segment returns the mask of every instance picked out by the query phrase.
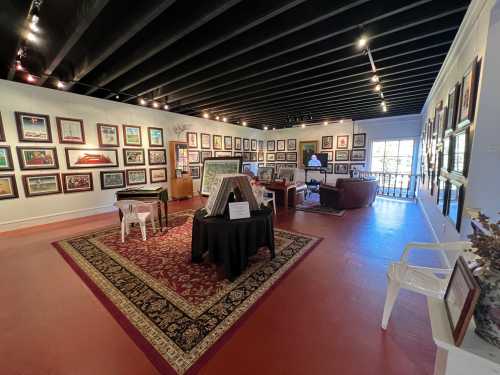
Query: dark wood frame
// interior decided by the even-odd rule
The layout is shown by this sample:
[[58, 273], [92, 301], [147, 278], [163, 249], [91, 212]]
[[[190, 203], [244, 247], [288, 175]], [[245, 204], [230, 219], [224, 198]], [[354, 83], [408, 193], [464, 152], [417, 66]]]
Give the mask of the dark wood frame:
[[[189, 150], [188, 148], [188, 164], [200, 164], [201, 162], [201, 152], [198, 150]], [[197, 161], [193, 161], [193, 163], [190, 159], [190, 154], [192, 153], [196, 153], [197, 155]]]
[[[367, 136], [366, 138], [366, 133], [355, 133], [353, 134], [352, 147], [354, 149], [361, 149], [366, 148], [366, 142]], [[358, 137], [362, 137], [363, 139], [363, 146], [356, 146], [355, 143], [355, 139]]]
[[[200, 179], [201, 177], [201, 166], [199, 165], [192, 165], [194, 166], [189, 166], [190, 172], [192, 179]], [[193, 168], [195, 171], [197, 168], [198, 172], [198, 176], [193, 175], [192, 172]]]
[[[276, 155], [277, 154], [273, 153], [268, 152], [267, 154], [266, 152], [266, 161], [275, 162], [276, 162]], [[273, 155], [273, 158], [270, 158], [271, 155]]]
[[[94, 189], [93, 180], [93, 176], [91, 172], [83, 172], [79, 173], [65, 173], [61, 174], [61, 181], [64, 193], [66, 194], [84, 192], [93, 191]], [[82, 175], [89, 176], [90, 178], [90, 187], [82, 190], [69, 190], [66, 183], [66, 177], [69, 176], [84, 176]]]
[[[166, 167], [163, 167], [159, 168], [149, 168], [150, 182], [151, 184], [163, 182], [167, 182], [168, 178], [167, 172], [167, 168]], [[165, 178], [166, 179], [162, 180], [153, 181], [152, 172], [155, 170], [164, 170], [165, 174]]]
[[[480, 295], [480, 288], [472, 273], [468, 267], [466, 262], [461, 255], [456, 262], [447, 287], [444, 298], [444, 302], [452, 333], [453, 338], [456, 346], [460, 346], [462, 343]], [[449, 305], [447, 303], [451, 288], [453, 287], [455, 278], [459, 272], [467, 284], [468, 290], [465, 302], [456, 326], [453, 326]]]
[[[257, 177], [259, 178], [259, 182], [268, 183], [272, 182], [274, 180], [275, 172], [275, 167], [273, 166], [258, 166], [257, 173]], [[260, 178], [260, 173], [259, 173], [261, 169], [271, 169], [271, 178], [269, 179], [264, 180]]]
[[[126, 180], [125, 171], [121, 170], [115, 170], [113, 171], [102, 171], [100, 172], [100, 176], [101, 190], [106, 190], [124, 188], [126, 185]], [[106, 174], [110, 174], [113, 173], [118, 173], [122, 174], [123, 178], [123, 185], [112, 187], [105, 187], [104, 184], [104, 175]]]
[[257, 140], [255, 139], [251, 139], [250, 141], [251, 151], [257, 151]]
[[275, 153], [276, 162], [286, 162], [286, 152], [284, 152], [280, 151]]
[[[59, 143], [62, 144], [85, 144], [86, 142], [85, 137], [85, 133], [83, 120], [79, 119], [70, 118], [62, 117], [56, 117], [56, 121], [58, 132]], [[64, 141], [62, 135], [62, 126], [61, 121], [67, 121], [78, 122], [80, 125], [80, 129], [82, 137], [82, 141], [67, 141], [69, 140]]]
[[334, 151], [325, 151], [321, 153], [326, 153], [328, 156], [327, 161], [330, 162], [334, 161]]
[[[335, 150], [335, 154], [334, 159], [336, 161], [350, 161], [350, 154], [349, 150], [345, 150], [341, 149], [339, 150]], [[340, 153], [344, 153], [343, 152], [347, 153], [347, 158], [345, 159], [338, 156]]]
[[5, 142], [6, 140], [4, 128], [1, 114], [0, 112], [0, 142]]
[[265, 141], [261, 140], [256, 141], [258, 142], [258, 151], [264, 151], [264, 142]]
[[[233, 148], [233, 137], [231, 136], [224, 136], [223, 142], [223, 146], [224, 150], [232, 150]], [[229, 146], [231, 147], [226, 147], [226, 140], [229, 140], [230, 145]]]
[[[266, 150], [269, 151], [274, 152], [276, 148], [275, 147], [275, 140], [268, 140], [266, 143]], [[272, 147], [269, 146], [272, 145]]]
[[243, 151], [250, 151], [250, 139], [246, 138], [243, 138]]
[[[297, 151], [297, 140], [295, 139], [287, 139], [287, 151]], [[290, 141], [293, 141], [294, 145], [294, 146], [292, 149], [290, 146]]]
[[[284, 139], [278, 139], [280, 140], [276, 140], [276, 151], [285, 151], [286, 149], [286, 140]], [[282, 145], [282, 147], [279, 146]]]
[[[213, 154], [211, 150], [206, 151], [208, 150], [203, 151], [203, 149], [200, 153], [200, 163], [204, 163], [203, 162], [206, 158], [210, 158], [213, 157]], [[210, 155], [209, 156], [203, 155], [205, 153], [210, 153]]]
[[[201, 171], [200, 170], [201, 175], [200, 190], [200, 195], [204, 196], [208, 196], [208, 194], [202, 192], [203, 186], [203, 179], [205, 171], [205, 163], [208, 159], [208, 161], [213, 160], [220, 160], [220, 158], [216, 158], [214, 157], [212, 158], [206, 158], [203, 163], [203, 167]], [[239, 160], [239, 168], [238, 172], [241, 173], [242, 171], [242, 167], [243, 161], [241, 157], [237, 157], [233, 156], [231, 157], [226, 157], [223, 159], [230, 160]]]
[[[334, 172], [335, 174], [344, 175], [348, 175], [349, 173], [349, 163], [334, 163]], [[339, 173], [338, 171], [338, 167], [341, 165], [347, 166], [347, 170], [346, 173]], [[331, 164], [333, 163], [329, 163], [327, 164]]]
[[[57, 151], [56, 147], [37, 147], [21, 146], [17, 146], [16, 148], [18, 159], [19, 165], [21, 170], [40, 170], [55, 169], [59, 169], [59, 165]], [[54, 157], [54, 166], [47, 167], [41, 166], [37, 166], [33, 167], [29, 166], [26, 166], [23, 155], [23, 151], [27, 149], [30, 150], [52, 150]]]
[[[241, 151], [242, 149], [242, 138], [240, 137], [234, 137], [234, 150], [236, 150]], [[237, 148], [237, 143], [240, 146], [238, 147]], [[239, 140], [239, 142], [236, 141]]]
[[19, 194], [18, 192], [16, 180], [16, 176], [13, 174], [3, 174], [5, 175], [0, 174], [0, 178], [6, 178], [10, 179], [12, 188], [12, 195], [8, 196], [0, 197], [0, 200], [13, 199], [19, 198]]
[[[452, 223], [454, 224], [457, 231], [460, 232], [465, 198], [465, 189], [463, 183], [454, 179], [450, 179], [449, 182], [450, 185], [448, 191], [448, 195], [446, 203], [447, 209], [447, 216]], [[451, 219], [449, 215], [450, 211], [451, 199], [451, 185], [455, 185], [457, 188], [458, 199], [457, 218], [456, 223]]]
[[[366, 149], [354, 149], [356, 150], [351, 150], [350, 155], [350, 161], [360, 161], [365, 162], [366, 160]], [[363, 157], [362, 159], [358, 158], [353, 158], [354, 152], [354, 151], [358, 152], [362, 152], [363, 153]]]
[[[223, 141], [223, 136], [221, 135], [213, 135], [212, 138], [212, 146], [213, 150], [223, 150], [224, 146]], [[220, 139], [220, 147], [216, 147], [216, 143], [215, 141], [216, 139]]]
[[[42, 196], [47, 195], [58, 194], [62, 193], [60, 177], [60, 173], [50, 173], [48, 174], [24, 175], [22, 175], [22, 178], [25, 195], [27, 198], [30, 197]], [[58, 192], [42, 193], [33, 194], [29, 192], [28, 185], [28, 179], [32, 177], [45, 177], [47, 176], [52, 176], [56, 177], [58, 188]]]
[[[49, 115], [42, 114], [38, 114], [23, 112], [15, 112], [16, 123], [18, 135], [19, 142], [43, 143], [52, 143], [52, 135], [51, 128], [50, 119]], [[23, 116], [28, 116], [44, 118], [46, 122], [47, 131], [48, 139], [44, 140], [28, 139], [24, 138], [22, 125], [21, 118]]]
[[[114, 168], [119, 167], [118, 149], [94, 148], [74, 148], [68, 147], [70, 148], [65, 148], [65, 152], [67, 169], [86, 169], [91, 168], [95, 169], [102, 168]], [[97, 150], [104, 151], [112, 151], [115, 153], [116, 161], [116, 165], [109, 165], [101, 166], [103, 165], [96, 166], [92, 165], [86, 166], [72, 166], [70, 165], [69, 156], [69, 151], [71, 150], [86, 151], [93, 151]]]
[[261, 150], [257, 152], [258, 157], [258, 161], [265, 161], [265, 155], [264, 151]]
[[[210, 134], [204, 133], [200, 133], [200, 148], [203, 149], [209, 150], [212, 149], [212, 143], [211, 145], [212, 140]], [[206, 137], [208, 139], [209, 143], [208, 147], [204, 147], [203, 142], [203, 138]]]
[[[165, 149], [148, 149], [148, 164], [151, 165], [166, 165], [167, 163], [167, 153]], [[164, 162], [160, 163], [154, 162], [151, 161], [151, 152], [162, 152], [164, 156]]]
[[[127, 146], [138, 147], [142, 147], [142, 127], [137, 125], [129, 125], [123, 124], [122, 127], [124, 141], [124, 145]], [[139, 131], [139, 144], [136, 144], [127, 142], [127, 135], [126, 130], [127, 128], [131, 128], [138, 129]]]
[[318, 153], [319, 151], [319, 147], [318, 140], [306, 140], [304, 141], [300, 141], [299, 144], [299, 152], [298, 150], [299, 156], [298, 154], [299, 165], [301, 168], [305, 168], [304, 161], [303, 146], [307, 144], [313, 144], [315, 145], [315, 149], [314, 153]]
[[[155, 127], [147, 127], [148, 137], [148, 143], [150, 148], [159, 147], [164, 147], [164, 135], [163, 128]], [[161, 145], [153, 145], [151, 141], [151, 130], [159, 130], [161, 133]]]
[[[336, 148], [339, 149], [348, 149], [349, 147], [349, 135], [338, 135], [336, 139]], [[339, 146], [339, 139], [341, 138], [346, 138], [347, 140], [346, 145], [345, 147], [341, 146]]]
[[325, 171], [326, 174], [334, 174], [334, 164], [332, 163], [327, 163], [327, 167]]
[[[322, 147], [320, 148], [330, 150], [328, 149], [333, 149], [333, 136], [329, 135], [330, 136], [322, 136], [321, 145]], [[330, 148], [327, 144], [325, 147], [325, 140], [326, 140], [329, 139], [330, 141]]]
[[[474, 121], [477, 94], [478, 80], [480, 64], [477, 58], [470, 64], [463, 77], [461, 82], [460, 101], [457, 114], [457, 128], [462, 128], [466, 126]], [[471, 73], [471, 82], [470, 103], [469, 110], [465, 118], [461, 118], [462, 107], [463, 103], [463, 98], [465, 87], [464, 82], [465, 84], [466, 77]]]
[[[198, 148], [198, 134], [195, 132], [187, 132], [186, 135], [186, 143], [188, 144], [188, 148], [190, 149], [194, 149]], [[189, 142], [189, 136], [194, 134], [196, 143], [194, 146], [191, 146]]]
[[[458, 111], [460, 99], [460, 93], [461, 85], [458, 81], [453, 88], [449, 91], [448, 96], [448, 112], [445, 130], [445, 134], [454, 131], [456, 128], [458, 117]], [[452, 105], [452, 108], [449, 106]]]
[[258, 151], [251, 151], [250, 154], [250, 158], [252, 162], [256, 162], [258, 161], [257, 152]]
[[[297, 162], [297, 152], [295, 151], [287, 151], [286, 154], [286, 161], [289, 162]], [[290, 160], [289, 155], [293, 155], [293, 156]]]
[[7, 160], [9, 165], [10, 166], [6, 168], [0, 167], [0, 172], [7, 171], [13, 171], [14, 169], [13, 159], [12, 156], [11, 149], [9, 145], [0, 145], [0, 149], [6, 149], [7, 151], [6, 156], [7, 154]]
[[[120, 140], [119, 129], [118, 125], [107, 124], [101, 123], [97, 123], [97, 129], [99, 145], [101, 147], [120, 147]], [[103, 143], [101, 132], [101, 129], [103, 126], [108, 127], [114, 128], [116, 132], [117, 142], [117, 144], [113, 144]]]
[[[142, 166], [146, 165], [145, 154], [145, 150], [142, 148], [123, 148], [122, 150], [123, 154], [123, 158], [124, 166]], [[142, 153], [142, 162], [140, 163], [131, 163], [127, 162], [126, 154], [130, 151], [138, 152], [136, 151], [138, 151]], [[148, 151], [148, 155], [149, 157], [149, 153]]]
[[[139, 168], [135, 169], [127, 169], [125, 170], [126, 184], [127, 186], [136, 185], [142, 185], [147, 184], [147, 172], [146, 168]], [[138, 183], [130, 183], [129, 176], [129, 172], [131, 171], [143, 171], [145, 179], [144, 182]]]
[[[233, 156], [232, 153], [232, 151], [228, 150], [215, 150], [214, 153], [214, 157], [218, 158], [223, 157], [225, 157], [224, 158]], [[231, 155], [224, 154], [228, 152]]]

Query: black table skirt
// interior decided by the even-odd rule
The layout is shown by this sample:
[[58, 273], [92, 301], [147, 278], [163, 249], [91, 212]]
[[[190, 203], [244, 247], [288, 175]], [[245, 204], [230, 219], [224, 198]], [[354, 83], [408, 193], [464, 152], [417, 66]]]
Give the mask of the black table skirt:
[[192, 240], [192, 261], [198, 263], [203, 261], [203, 254], [208, 251], [209, 259], [218, 264], [223, 264], [226, 277], [233, 281], [247, 266], [249, 257], [256, 254], [259, 248], [265, 246], [269, 248], [272, 259], [275, 255], [274, 240], [274, 232], [272, 210], [266, 208], [252, 213], [252, 218], [233, 220], [229, 220], [222, 217], [203, 217], [203, 210], [198, 210], [195, 214], [193, 221]]

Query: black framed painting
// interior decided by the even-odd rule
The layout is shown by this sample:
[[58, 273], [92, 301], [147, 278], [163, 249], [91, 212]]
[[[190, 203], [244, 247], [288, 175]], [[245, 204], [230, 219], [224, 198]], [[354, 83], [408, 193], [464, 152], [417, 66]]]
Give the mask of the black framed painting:
[[276, 154], [274, 153], [267, 153], [266, 156], [266, 161], [271, 162], [277, 161], [276, 160]]
[[276, 152], [275, 156], [275, 160], [281, 162], [286, 161], [286, 153], [284, 152]]
[[203, 163], [203, 161], [207, 158], [213, 157], [212, 156], [212, 151], [201, 151], [201, 163]]
[[460, 103], [458, 113], [458, 122], [457, 127], [460, 128], [466, 126], [474, 121], [478, 76], [479, 64], [477, 58], [475, 58], [471, 65], [468, 68], [462, 80], [462, 86], [460, 98]]
[[118, 154], [118, 150], [114, 149], [92, 148], [94, 149], [82, 148], [66, 148], [65, 151], [67, 167], [69, 169], [98, 168], [119, 167]]
[[97, 129], [99, 144], [100, 147], [120, 147], [119, 140], [119, 134], [118, 125], [116, 125], [97, 123]]
[[366, 159], [366, 150], [364, 149], [357, 149], [355, 150], [351, 150], [350, 156], [350, 160], [353, 161], [365, 161]]
[[287, 139], [287, 150], [290, 151], [296, 151], [297, 147], [297, 143], [296, 139]]
[[349, 150], [335, 150], [335, 161], [349, 161]]
[[445, 135], [455, 130], [457, 121], [458, 109], [460, 97], [460, 90], [461, 84], [457, 83], [448, 94], [448, 110], [446, 126], [445, 131]]
[[188, 148], [198, 148], [198, 140], [197, 133], [195, 132], [187, 132], [186, 135], [186, 139], [188, 144]]
[[72, 193], [93, 191], [93, 180], [92, 173], [89, 172], [85, 173], [62, 173], [62, 184], [63, 190], [65, 194]]
[[251, 151], [257, 151], [257, 140], [255, 139], [251, 139]]
[[250, 140], [246, 138], [244, 138], [243, 141], [243, 150], [246, 151], [250, 151]]
[[297, 152], [287, 152], [286, 155], [286, 161], [293, 162], [297, 162]]
[[241, 138], [242, 137], [234, 137], [234, 150], [240, 150], [242, 149]]
[[151, 168], [149, 169], [150, 177], [150, 182], [153, 183], [166, 182], [167, 180], [167, 169], [163, 167], [161, 168]]
[[163, 165], [167, 163], [166, 154], [166, 150], [164, 149], [148, 149], [148, 161], [149, 165]]
[[198, 164], [201, 162], [200, 151], [196, 150], [189, 150], [188, 153], [188, 160], [189, 164]]
[[337, 149], [347, 149], [349, 144], [349, 136], [347, 135], [339, 135], [341, 136], [337, 136]]
[[154, 127], [149, 127], [147, 128], [148, 132], [148, 135], [149, 147], [163, 147], [164, 145], [163, 134], [163, 130], [162, 128]]
[[212, 143], [214, 151], [215, 150], [222, 150], [223, 146], [223, 139], [221, 135], [213, 135], [213, 143]]
[[211, 149], [211, 138], [210, 134], [204, 133], [200, 133], [200, 137], [201, 149]]
[[267, 151], [275, 151], [275, 141], [273, 140], [268, 140], [267, 143]]
[[147, 172], [145, 168], [140, 168], [142, 169], [126, 169], [126, 184], [129, 185], [142, 185], [147, 184]]
[[354, 134], [353, 135], [353, 141], [352, 148], [365, 148], [366, 146], [366, 133], [356, 133]]
[[126, 166], [145, 165], [145, 153], [144, 149], [123, 148], [123, 155], [124, 165]]
[[286, 145], [285, 140], [277, 140], [276, 143], [276, 150], [279, 151], [285, 151]]
[[333, 136], [322, 136], [322, 149], [332, 149], [333, 147]]
[[[344, 175], [349, 174], [349, 164], [347, 163], [335, 163], [334, 166], [334, 173], [337, 174]], [[330, 164], [332, 163], [327, 163]]]
[[232, 150], [233, 148], [233, 140], [232, 136], [224, 136], [224, 149], [227, 150]]
[[122, 188], [125, 187], [125, 171], [100, 171], [101, 190]]
[[190, 172], [192, 179], [200, 179], [201, 176], [200, 171], [201, 166], [190, 166]]
[[26, 197], [32, 197], [55, 194], [58, 194], [62, 192], [60, 181], [60, 176], [57, 172], [53, 174], [48, 174], [26, 175], [22, 176], [25, 194]]

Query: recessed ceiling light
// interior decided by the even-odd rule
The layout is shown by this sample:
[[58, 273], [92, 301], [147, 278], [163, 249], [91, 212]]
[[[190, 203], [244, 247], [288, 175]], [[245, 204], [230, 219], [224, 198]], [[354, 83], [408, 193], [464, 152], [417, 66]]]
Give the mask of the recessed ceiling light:
[[304, 124], [303, 122], [301, 125], [302, 128], [305, 128], [306, 126], [305, 122]]
[[372, 82], [376, 83], [379, 82], [379, 77], [377, 75], [373, 75], [371, 79], [372, 81]]
[[339, 121], [341, 125], [342, 123], [343, 125], [344, 120], [342, 119]]
[[216, 116], [215, 119], [216, 120], [218, 121], [220, 118], [219, 116]]
[[383, 112], [387, 112], [387, 108], [385, 105], [382, 109]]
[[155, 108], [159, 108], [159, 103], [155, 101], [152, 103], [153, 108], [154, 107]]
[[208, 119], [209, 118], [209, 114], [205, 112], [204, 114], [203, 112], [203, 118]]
[[263, 128], [264, 130], [268, 130], [268, 126], [264, 126]]
[[385, 107], [386, 106], [386, 102], [384, 101], [382, 101], [381, 104], [382, 107]]
[[375, 87], [375, 91], [378, 92], [381, 90], [381, 85], [379, 84], [378, 83]]
[[31, 42], [37, 42], [38, 39], [37, 38], [32, 32], [28, 32], [27, 37], [26, 35], [27, 40], [29, 40]]
[[276, 127], [273, 127], [272, 130], [275, 131], [276, 129]]
[[227, 122], [227, 118], [225, 117], [223, 117], [222, 120], [223, 122]]
[[169, 110], [169, 106], [170, 105], [166, 104], [162, 107], [166, 110]]
[[359, 40], [358, 41], [358, 47], [362, 48], [366, 47], [366, 46], [368, 42], [368, 38], [367, 40], [366, 36], [361, 36]]
[[325, 126], [329, 125], [328, 124], [328, 121], [324, 121], [323, 124]]
[[35, 82], [35, 78], [30, 74], [28, 74], [26, 79], [27, 79], [28, 82]]
[[62, 89], [66, 86], [65, 85], [62, 81], [58, 81], [57, 83], [57, 87], [60, 89]]
[[243, 121], [242, 124], [243, 126], [247, 126], [247, 122], [245, 121]]
[[141, 98], [140, 97], [139, 102], [140, 104], [144, 106], [145, 104], [146, 106], [147, 102], [145, 99]]

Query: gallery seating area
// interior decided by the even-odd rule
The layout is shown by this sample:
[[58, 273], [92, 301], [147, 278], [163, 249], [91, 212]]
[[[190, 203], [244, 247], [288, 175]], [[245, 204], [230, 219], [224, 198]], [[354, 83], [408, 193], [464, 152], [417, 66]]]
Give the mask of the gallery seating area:
[[148, 2], [91, 0], [18, 0], [1, 4], [0, 89], [0, 295], [4, 301], [0, 314], [0, 374], [200, 374], [491, 375], [500, 373], [500, 209], [497, 170], [500, 146], [499, 118], [500, 0], [349, 1], [293, 0], [153, 0]]

